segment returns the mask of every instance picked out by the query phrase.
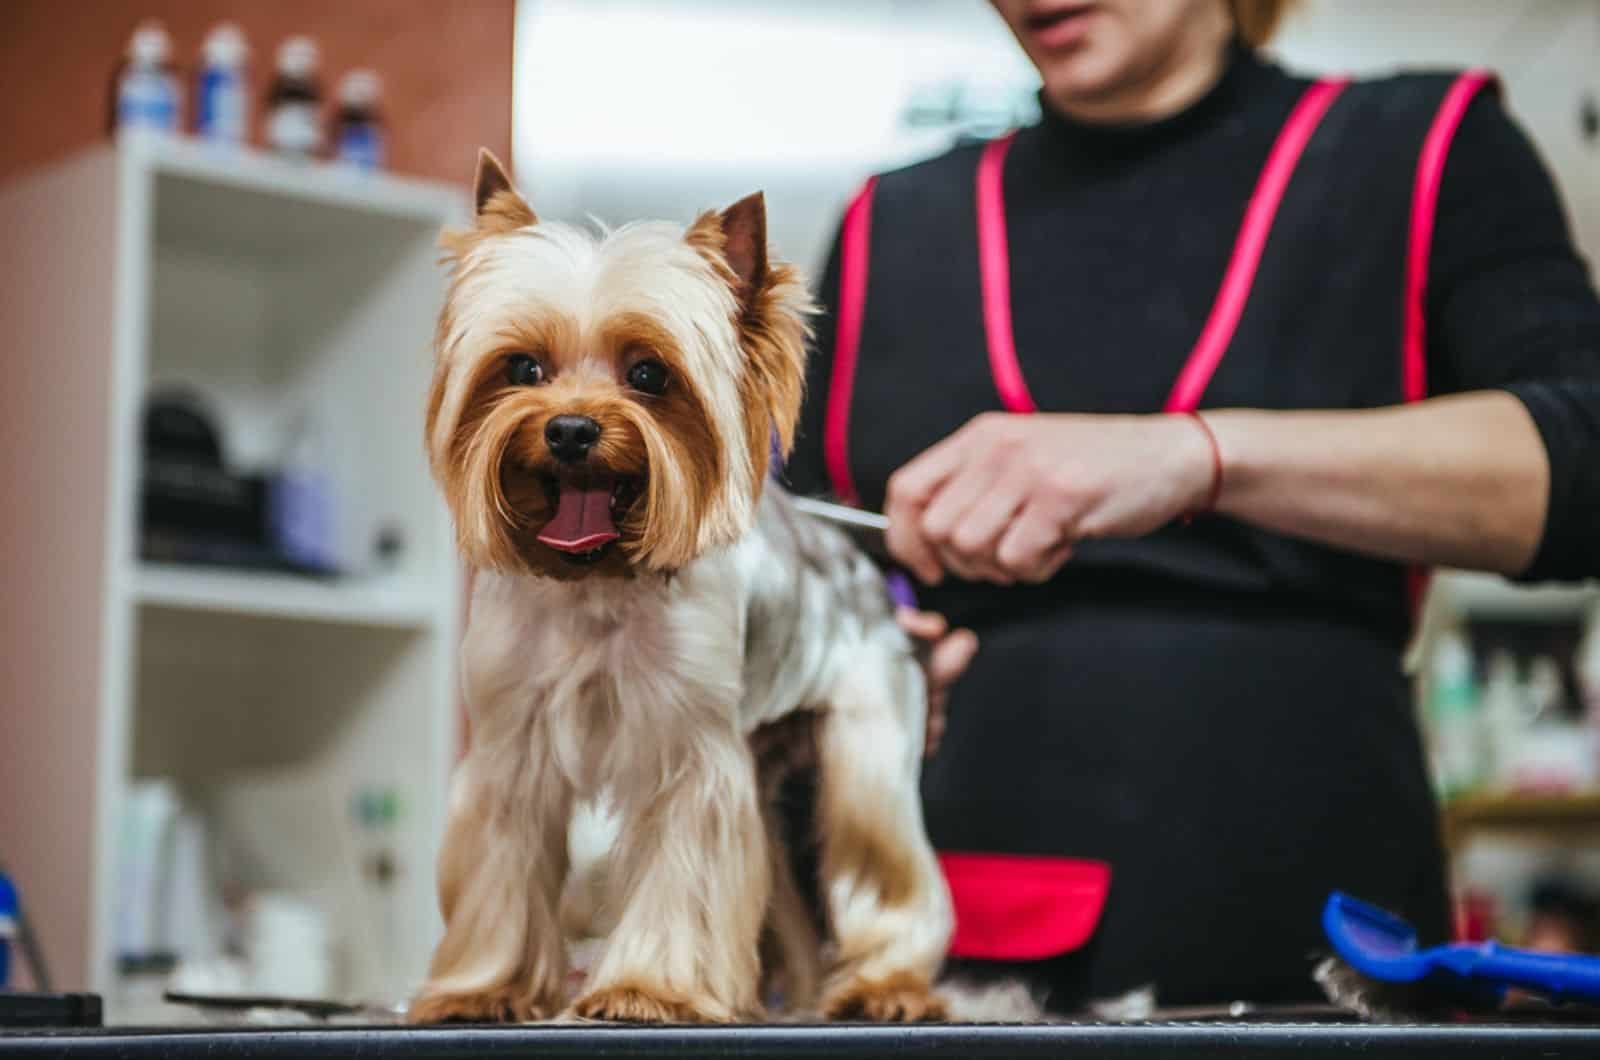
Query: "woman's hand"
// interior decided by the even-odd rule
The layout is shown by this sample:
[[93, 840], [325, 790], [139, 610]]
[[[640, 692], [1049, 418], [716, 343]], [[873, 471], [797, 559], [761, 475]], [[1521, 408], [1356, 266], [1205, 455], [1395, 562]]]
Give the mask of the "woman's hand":
[[944, 731], [949, 690], [969, 665], [978, 647], [977, 636], [969, 629], [950, 630], [946, 618], [941, 614], [902, 607], [896, 613], [901, 626], [911, 637], [926, 644], [926, 650], [920, 654], [928, 686], [928, 709], [926, 725], [924, 754], [931, 757], [936, 751]]
[[1184, 416], [984, 413], [909, 462], [890, 478], [887, 491], [888, 545], [895, 557], [927, 584], [937, 584], [948, 570], [964, 579], [1004, 583], [1047, 581], [1065, 562], [1077, 542], [1085, 539], [1140, 536], [1199, 506], [1211, 492], [1214, 468], [1210, 441], [1202, 427]]

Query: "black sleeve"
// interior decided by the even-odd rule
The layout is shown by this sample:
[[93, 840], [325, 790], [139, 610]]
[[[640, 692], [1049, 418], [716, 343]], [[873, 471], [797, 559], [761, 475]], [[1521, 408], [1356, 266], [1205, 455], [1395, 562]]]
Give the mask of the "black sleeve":
[[813, 339], [807, 360], [805, 396], [793, 449], [785, 468], [785, 483], [792, 492], [806, 496], [823, 496], [831, 493], [823, 449], [823, 429], [835, 338], [835, 316], [839, 284], [840, 254], [839, 236], [836, 232], [819, 287], [814, 291], [820, 310], [813, 320]]
[[1543, 538], [1534, 559], [1519, 581], [1572, 580], [1600, 574], [1600, 415], [1600, 307], [1585, 264], [1575, 250], [1556, 187], [1532, 144], [1492, 94], [1484, 93], [1471, 104], [1456, 134], [1441, 182], [1427, 296], [1429, 392], [1439, 394], [1491, 388], [1505, 389], [1524, 402], [1543, 439], [1550, 465], [1550, 492]]

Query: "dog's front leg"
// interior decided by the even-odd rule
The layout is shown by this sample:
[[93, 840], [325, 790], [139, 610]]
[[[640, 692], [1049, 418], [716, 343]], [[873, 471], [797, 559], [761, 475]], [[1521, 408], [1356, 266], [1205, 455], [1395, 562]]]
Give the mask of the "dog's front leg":
[[617, 791], [625, 827], [613, 855], [621, 917], [593, 974], [591, 988], [572, 1008], [578, 1017], [631, 1022], [724, 1022], [757, 1014], [760, 971], [758, 944], [770, 887], [766, 839], [758, 805], [754, 764], [743, 737], [728, 723], [723, 731], [697, 731], [661, 756], [666, 780], [622, 785]]
[[427, 981], [408, 1011], [412, 1023], [531, 1021], [555, 1015], [564, 1000], [566, 959], [554, 905], [567, 869], [566, 827], [571, 803], [569, 787], [544, 755], [522, 753], [506, 744], [480, 744], [462, 762], [453, 781], [449, 820], [438, 867], [438, 887], [446, 931], [434, 954]]

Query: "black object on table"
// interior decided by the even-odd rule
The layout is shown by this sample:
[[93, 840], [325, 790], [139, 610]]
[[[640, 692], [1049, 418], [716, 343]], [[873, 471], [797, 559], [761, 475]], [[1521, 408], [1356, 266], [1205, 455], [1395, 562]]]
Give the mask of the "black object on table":
[[1361, 1056], [1366, 1060], [1448, 1058], [1592, 1058], [1600, 1056], [1600, 1027], [1518, 1023], [1431, 1025], [1373, 1025], [1341, 1021], [1282, 1023], [1198, 1021], [1181, 1023], [1016, 1025], [828, 1026], [774, 1025], [734, 1027], [638, 1027], [603, 1025], [472, 1027], [341, 1027], [67, 1031], [32, 1034], [0, 1034], [0, 1056], [83, 1058], [317, 1058], [347, 1057], [472, 1058], [515, 1055], [559, 1060], [601, 1057], [680, 1058], [727, 1057], [848, 1059], [905, 1055], [923, 1058], [1150, 1058], [1180, 1055], [1189, 1060], [1289, 1057], [1304, 1058]]
[[6, 1031], [16, 1028], [99, 1028], [102, 1022], [102, 1004], [99, 995], [80, 993], [23, 993], [0, 989], [0, 1055], [7, 1043]]

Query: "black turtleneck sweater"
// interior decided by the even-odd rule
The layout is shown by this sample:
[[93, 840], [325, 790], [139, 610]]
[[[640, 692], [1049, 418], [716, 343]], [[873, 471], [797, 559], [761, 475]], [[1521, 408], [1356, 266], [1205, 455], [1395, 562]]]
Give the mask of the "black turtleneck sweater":
[[[1045, 106], [1041, 124], [1023, 131], [1009, 155], [1005, 175], [1015, 336], [1018, 350], [1061, 349], [1064, 329], [1073, 354], [1025, 364], [1039, 407], [1057, 411], [1141, 411], [1149, 379], [1173, 380], [1214, 298], [1254, 182], [1280, 128], [1306, 83], [1238, 48], [1220, 84], [1191, 108], [1164, 120], [1127, 127], [1079, 123]], [[1440, 191], [1427, 297], [1429, 394], [1438, 395], [1490, 388], [1508, 389], [1525, 403], [1544, 440], [1551, 468], [1549, 505], [1542, 545], [1522, 581], [1574, 580], [1600, 571], [1600, 308], [1585, 263], [1574, 247], [1557, 190], [1532, 144], [1493, 94], [1484, 93], [1471, 104], [1451, 147]], [[828, 489], [819, 446], [830, 365], [839, 262], [836, 245], [820, 285], [827, 315], [820, 321], [799, 450], [790, 465], [790, 481], [799, 492], [822, 493]], [[874, 249], [895, 269], [895, 247]], [[906, 268], [923, 267], [908, 246]]]
[[[1400, 657], [1408, 624], [1402, 569], [1215, 517], [1133, 542], [1089, 542], [1047, 587], [940, 586], [922, 602], [978, 629], [983, 648], [953, 695], [944, 743], [923, 774], [928, 829], [940, 849], [1102, 859], [1112, 864], [1112, 892], [1094, 941], [1083, 951], [1026, 969], [1054, 986], [1057, 1005], [1155, 983], [1164, 1001], [1311, 997], [1307, 954], [1320, 943], [1316, 913], [1334, 886], [1407, 913], [1428, 938], [1446, 931], [1442, 855]], [[1133, 128], [1084, 125], [1051, 112], [1015, 139], [1004, 168], [1015, 345], [1033, 397], [1043, 411], [1156, 412], [1205, 322], [1263, 161], [1307, 83], [1237, 47], [1219, 84], [1182, 114]], [[1571, 240], [1555, 188], [1533, 148], [1492, 94], [1474, 100], [1453, 142], [1440, 191], [1426, 306], [1430, 395], [1501, 387], [1525, 402], [1546, 445], [1552, 473], [1546, 530], [1527, 580], [1582, 578], [1600, 571], [1600, 306]], [[1334, 105], [1290, 185], [1243, 327], [1202, 404], [1290, 408], [1382, 404], [1399, 371], [1398, 304], [1410, 177], [1422, 135], [1384, 108], [1443, 83], [1400, 79], [1359, 86]], [[869, 291], [851, 426], [851, 464], [864, 504], [878, 506], [892, 468], [997, 401], [985, 363], [971, 208], [975, 145], [882, 178], [874, 208]], [[839, 266], [837, 245], [819, 290], [825, 306], [789, 482], [800, 493], [828, 493], [821, 432], [832, 362]], [[1385, 211], [1347, 193], [1367, 158], [1370, 184], [1395, 200]], [[1395, 231], [1363, 244], [1339, 233], [1370, 222]], [[1337, 249], [1367, 247], [1367, 259], [1338, 260]]]

